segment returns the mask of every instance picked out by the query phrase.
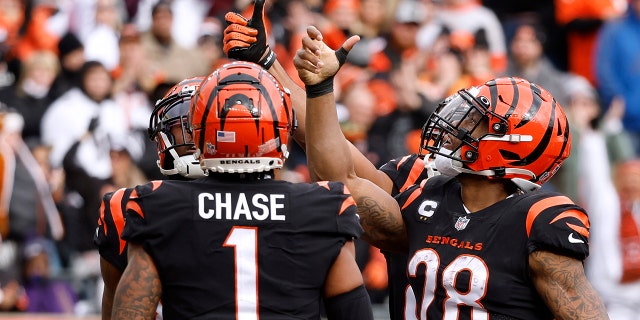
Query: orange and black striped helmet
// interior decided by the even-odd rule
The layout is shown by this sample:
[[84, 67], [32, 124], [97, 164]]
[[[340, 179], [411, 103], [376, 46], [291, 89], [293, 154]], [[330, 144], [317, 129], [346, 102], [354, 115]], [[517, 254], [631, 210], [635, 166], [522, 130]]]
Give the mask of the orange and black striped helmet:
[[553, 176], [570, 153], [571, 139], [568, 120], [560, 105], [547, 90], [524, 79], [512, 77], [505, 77], [491, 80], [480, 86], [462, 90], [445, 100], [429, 118], [423, 128], [421, 143], [421, 154], [425, 151], [452, 159], [461, 172], [486, 176], [490, 178], [501, 178], [512, 179], [520, 188], [533, 189], [541, 185]]
[[288, 155], [287, 145], [289, 137], [297, 125], [289, 93], [274, 77], [255, 63], [236, 61], [225, 65], [215, 71], [204, 80], [192, 101], [190, 115], [190, 122], [201, 166], [212, 172], [239, 173], [265, 172], [282, 167]]
[[162, 174], [169, 176], [180, 175], [189, 178], [197, 178], [205, 176], [198, 161], [194, 158], [195, 147], [189, 129], [188, 116], [191, 100], [204, 77], [194, 77], [185, 79], [176, 84], [166, 92], [163, 98], [158, 100], [151, 115], [148, 131], [149, 138], [156, 143], [158, 155], [157, 165]]

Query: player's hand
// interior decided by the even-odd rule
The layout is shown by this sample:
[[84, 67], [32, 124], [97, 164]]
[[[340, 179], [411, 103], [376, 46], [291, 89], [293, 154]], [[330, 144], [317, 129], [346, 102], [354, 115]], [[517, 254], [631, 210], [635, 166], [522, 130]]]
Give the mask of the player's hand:
[[345, 41], [340, 49], [334, 51], [323, 42], [322, 34], [316, 27], [311, 26], [307, 28], [307, 35], [302, 40], [302, 48], [298, 50], [294, 58], [294, 64], [298, 72], [300, 78], [305, 85], [315, 85], [335, 75], [346, 60], [347, 54], [360, 39], [359, 36], [352, 36]]
[[223, 40], [223, 50], [228, 57], [233, 59], [257, 63], [262, 65], [262, 60], [268, 57], [271, 50], [267, 43], [267, 38], [263, 15], [265, 0], [256, 0], [254, 6], [252, 17], [248, 20], [240, 14], [233, 12], [226, 13], [225, 19], [228, 24], [224, 31]]

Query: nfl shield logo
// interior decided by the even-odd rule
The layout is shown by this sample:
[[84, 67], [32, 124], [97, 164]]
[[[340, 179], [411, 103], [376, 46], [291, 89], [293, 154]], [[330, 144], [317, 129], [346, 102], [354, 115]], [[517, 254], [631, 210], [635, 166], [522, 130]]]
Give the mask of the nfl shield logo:
[[460, 231], [461, 230], [465, 229], [468, 224], [470, 220], [466, 217], [463, 216], [459, 217], [454, 226], [456, 230]]

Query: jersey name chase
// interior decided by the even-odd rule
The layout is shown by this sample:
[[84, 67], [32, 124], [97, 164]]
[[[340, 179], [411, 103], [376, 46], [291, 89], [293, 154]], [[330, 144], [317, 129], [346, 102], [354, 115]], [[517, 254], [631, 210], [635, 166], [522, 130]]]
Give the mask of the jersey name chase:
[[200, 217], [204, 219], [229, 220], [256, 220], [260, 221], [264, 220], [281, 221], [285, 221], [286, 216], [284, 215], [285, 207], [285, 194], [266, 194], [258, 193], [254, 194], [249, 197], [244, 193], [200, 193], [198, 196], [198, 213]]

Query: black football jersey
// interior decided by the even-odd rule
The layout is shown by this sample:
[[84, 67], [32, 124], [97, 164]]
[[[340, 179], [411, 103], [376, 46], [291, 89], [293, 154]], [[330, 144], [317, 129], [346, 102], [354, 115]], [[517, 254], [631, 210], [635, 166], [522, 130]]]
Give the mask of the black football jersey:
[[140, 243], [154, 260], [162, 283], [163, 319], [320, 319], [320, 302], [327, 272], [346, 241], [359, 236], [363, 232], [356, 214], [355, 201], [341, 182], [321, 182], [310, 184], [294, 184], [283, 181], [268, 180], [246, 181], [241, 184], [219, 181], [211, 177], [188, 182], [174, 181], [158, 181], [136, 187], [127, 205], [126, 225], [121, 238], [136, 243]]
[[509, 316], [518, 319], [553, 319], [552, 315], [538, 294], [529, 276], [528, 257], [531, 252], [541, 249], [583, 260], [588, 256], [588, 217], [584, 210], [576, 205], [567, 197], [557, 193], [541, 191], [513, 195], [483, 210], [468, 214], [461, 199], [460, 186], [457, 180], [442, 176], [435, 176], [409, 189], [398, 197], [408, 233], [410, 249], [407, 271], [417, 304], [416, 319], [485, 319]]
[[[389, 312], [391, 320], [401, 320], [405, 319], [405, 311], [415, 310], [415, 304], [412, 291], [411, 291], [407, 277], [406, 270], [408, 256], [401, 253], [382, 251], [386, 259], [388, 277], [389, 281], [388, 285], [389, 293]], [[419, 184], [423, 180], [428, 178], [427, 171], [423, 159], [416, 154], [414, 154], [390, 160], [379, 169], [390, 177], [393, 182], [392, 196], [395, 196], [415, 184]], [[409, 299], [404, 298], [407, 293], [411, 296]]]
[[134, 189], [132, 188], [123, 188], [114, 192], [106, 193], [103, 197], [100, 208], [100, 213], [96, 230], [94, 237], [94, 242], [97, 246], [101, 257], [118, 269], [123, 272], [127, 264], [126, 241], [121, 239], [120, 235], [124, 228], [125, 221], [124, 214], [126, 211], [126, 205], [130, 195]]

